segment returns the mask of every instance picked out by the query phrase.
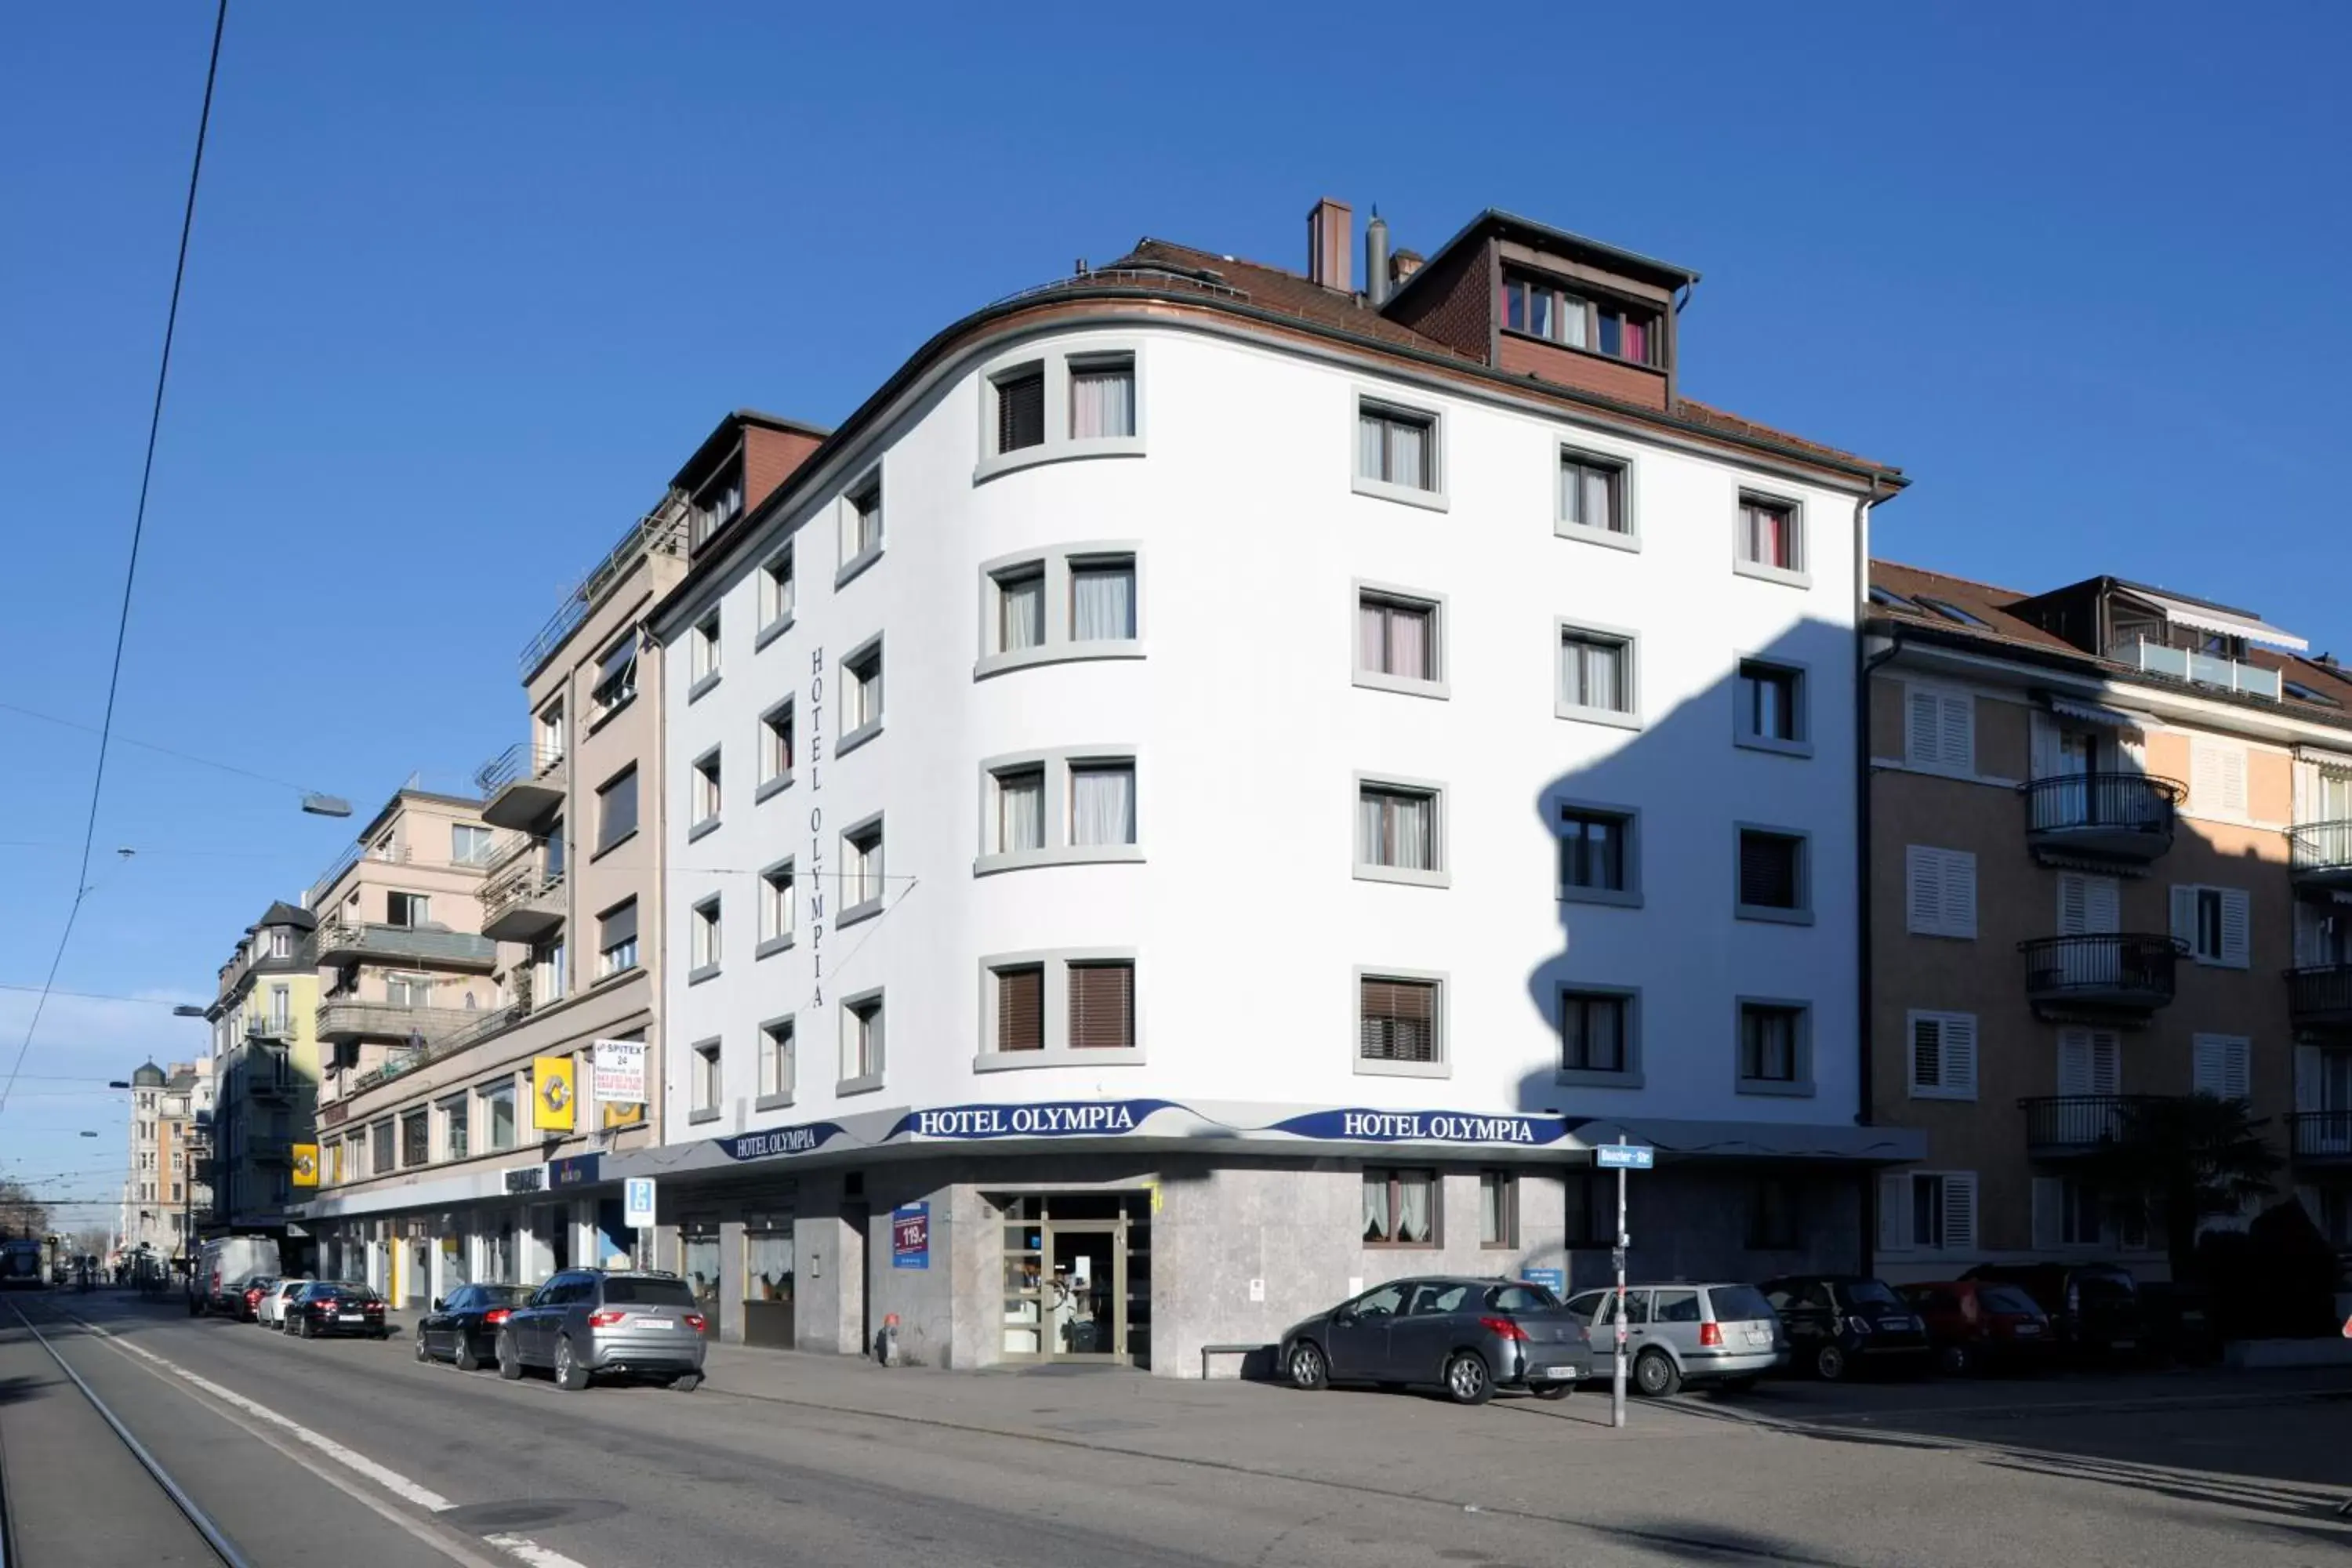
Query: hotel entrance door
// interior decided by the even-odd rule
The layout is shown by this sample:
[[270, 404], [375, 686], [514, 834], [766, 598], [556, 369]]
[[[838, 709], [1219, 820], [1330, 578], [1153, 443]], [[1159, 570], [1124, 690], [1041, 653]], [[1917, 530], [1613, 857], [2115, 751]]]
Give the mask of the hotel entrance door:
[[1000, 1352], [1006, 1360], [1149, 1363], [1149, 1221], [1139, 1204], [1130, 1206], [1124, 1194], [1081, 1194], [1004, 1198], [1003, 1331]]

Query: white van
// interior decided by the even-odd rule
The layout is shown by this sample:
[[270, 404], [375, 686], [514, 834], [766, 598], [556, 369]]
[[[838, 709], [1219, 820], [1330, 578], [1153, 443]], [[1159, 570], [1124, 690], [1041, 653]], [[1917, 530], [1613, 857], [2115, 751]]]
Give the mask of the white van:
[[187, 1304], [191, 1316], [214, 1311], [242, 1318], [244, 1303], [235, 1295], [247, 1280], [258, 1276], [276, 1276], [281, 1268], [278, 1240], [265, 1237], [229, 1237], [204, 1242], [188, 1289]]

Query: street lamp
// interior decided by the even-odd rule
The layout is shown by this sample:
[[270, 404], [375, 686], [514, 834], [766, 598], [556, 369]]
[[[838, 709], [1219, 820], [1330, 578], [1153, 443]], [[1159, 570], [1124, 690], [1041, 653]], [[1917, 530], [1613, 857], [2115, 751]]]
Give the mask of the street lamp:
[[173, 1014], [174, 1017], [201, 1019], [207, 1016], [208, 1010], [203, 1005], [183, 1004], [173, 1006]]
[[300, 808], [306, 814], [332, 817], [350, 817], [352, 814], [352, 809], [348, 801], [342, 798], [314, 792], [304, 795]]

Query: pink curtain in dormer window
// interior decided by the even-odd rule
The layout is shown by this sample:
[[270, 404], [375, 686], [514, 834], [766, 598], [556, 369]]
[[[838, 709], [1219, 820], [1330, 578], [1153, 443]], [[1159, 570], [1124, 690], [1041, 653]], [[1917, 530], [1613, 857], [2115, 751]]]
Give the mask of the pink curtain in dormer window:
[[1630, 362], [1645, 364], [1649, 362], [1648, 346], [1649, 327], [1647, 323], [1629, 317], [1623, 325], [1623, 357]]

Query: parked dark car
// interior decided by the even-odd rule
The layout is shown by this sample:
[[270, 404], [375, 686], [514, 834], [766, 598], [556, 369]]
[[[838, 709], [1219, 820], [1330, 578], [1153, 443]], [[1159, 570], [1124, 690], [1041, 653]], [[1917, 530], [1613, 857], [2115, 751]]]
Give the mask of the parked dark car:
[[383, 1340], [390, 1334], [385, 1320], [385, 1300], [370, 1287], [356, 1283], [320, 1282], [310, 1285], [285, 1309], [293, 1331], [300, 1339], [341, 1334], [355, 1334]]
[[1790, 1363], [1827, 1381], [1838, 1381], [1864, 1369], [1922, 1373], [1932, 1358], [1928, 1334], [1915, 1310], [1887, 1284], [1874, 1278], [1851, 1275], [1779, 1276], [1759, 1287], [1782, 1324], [1791, 1347]]
[[1335, 1382], [1438, 1386], [1458, 1404], [1485, 1403], [1497, 1387], [1522, 1387], [1542, 1398], [1566, 1397], [1578, 1381], [1591, 1376], [1592, 1351], [1584, 1324], [1543, 1286], [1505, 1279], [1447, 1277], [1402, 1279], [1383, 1284], [1285, 1331], [1276, 1362], [1295, 1388], [1318, 1391]]
[[554, 1275], [496, 1329], [495, 1352], [501, 1378], [519, 1380], [527, 1367], [548, 1367], [560, 1388], [578, 1392], [598, 1375], [657, 1378], [681, 1392], [690, 1392], [701, 1383], [707, 1321], [685, 1280], [672, 1272], [573, 1269]]
[[1904, 1285], [1900, 1292], [1924, 1321], [1940, 1369], [1955, 1375], [1999, 1368], [2022, 1370], [2043, 1366], [2058, 1352], [2058, 1342], [2048, 1315], [2020, 1288], [1993, 1281], [1965, 1279]]
[[248, 1279], [236, 1294], [233, 1304], [234, 1314], [238, 1321], [254, 1322], [258, 1321], [260, 1301], [279, 1283], [277, 1276], [262, 1275]]
[[420, 1319], [416, 1331], [416, 1359], [420, 1361], [449, 1359], [462, 1371], [471, 1372], [494, 1361], [497, 1328], [506, 1322], [513, 1310], [528, 1303], [533, 1292], [529, 1286], [487, 1283], [462, 1286], [446, 1299], [435, 1299], [431, 1312]]
[[2050, 1317], [2062, 1350], [2080, 1360], [2119, 1360], [2136, 1357], [2142, 1349], [2146, 1331], [2136, 1282], [2126, 1269], [2109, 1264], [2049, 1263], [1978, 1265], [1961, 1278], [2013, 1285], [2025, 1291]]

